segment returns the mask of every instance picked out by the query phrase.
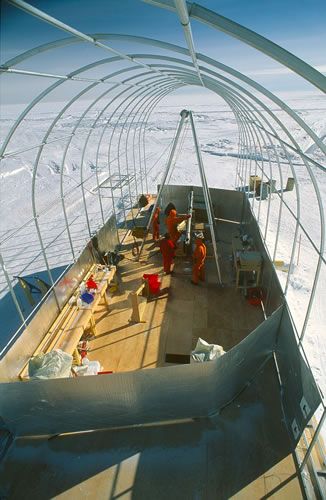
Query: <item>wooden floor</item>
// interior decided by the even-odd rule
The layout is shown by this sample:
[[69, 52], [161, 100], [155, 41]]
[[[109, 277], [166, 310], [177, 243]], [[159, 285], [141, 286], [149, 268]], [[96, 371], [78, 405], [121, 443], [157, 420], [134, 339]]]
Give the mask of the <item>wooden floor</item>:
[[[162, 258], [157, 246], [150, 237], [146, 243], [139, 262], [132, 256], [131, 249], [133, 238], [128, 236], [122, 246], [122, 254], [126, 257], [118, 266], [119, 291], [109, 297], [110, 309], [108, 313], [105, 304], [101, 306], [95, 315], [97, 331], [96, 337], [90, 341], [89, 359], [99, 361], [105, 371], [119, 372], [164, 366], [166, 354], [188, 356], [200, 337], [210, 343], [219, 344], [227, 351], [237, 344], [264, 320], [263, 313], [260, 307], [250, 305], [245, 298], [242, 291], [235, 289], [235, 278], [231, 260], [231, 245], [224, 244], [220, 246], [223, 287], [217, 286], [217, 275], [215, 262], [212, 257], [208, 257], [206, 263], [206, 282], [197, 286], [191, 285], [191, 257], [176, 256], [173, 276], [164, 276], [162, 268]], [[131, 308], [128, 296], [130, 292], [139, 288], [144, 273], [158, 273], [162, 282], [160, 294], [148, 300], [142, 323], [130, 322]], [[230, 242], [234, 228], [224, 230], [224, 237], [228, 237]]]

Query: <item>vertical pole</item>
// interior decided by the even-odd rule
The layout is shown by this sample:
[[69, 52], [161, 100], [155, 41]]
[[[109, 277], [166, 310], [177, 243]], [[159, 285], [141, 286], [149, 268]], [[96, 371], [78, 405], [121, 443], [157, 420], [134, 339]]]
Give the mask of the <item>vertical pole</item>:
[[[300, 250], [301, 248], [301, 235], [300, 233], [299, 240], [298, 250], [297, 259], [297, 267], [299, 263]], [[289, 271], [290, 273], [290, 268]]]
[[315, 431], [314, 435], [307, 450], [304, 458], [301, 464], [300, 465], [300, 471], [301, 473], [306, 464], [317, 441], [321, 430], [323, 426], [326, 416], [326, 409], [324, 408], [322, 416]]
[[215, 235], [214, 224], [214, 218], [212, 214], [212, 209], [210, 195], [209, 193], [201, 155], [198, 141], [195, 129], [192, 113], [193, 112], [189, 111], [189, 115], [195, 146], [197, 157], [203, 189], [208, 218], [212, 239], [213, 248], [216, 265], [218, 277], [219, 284], [222, 284], [221, 274], [219, 264]]
[[180, 114], [181, 118], [178, 127], [170, 154], [165, 172], [164, 172], [159, 191], [152, 211], [146, 229], [146, 233], [141, 246], [139, 254], [137, 260], [139, 260], [145, 243], [148, 231], [151, 225], [155, 210], [158, 205], [161, 195], [163, 189], [174, 157], [175, 152], [181, 132], [185, 119], [188, 117], [189, 113], [187, 110], [182, 110]]
[[13, 301], [16, 307], [18, 313], [25, 327], [26, 327], [26, 324], [24, 316], [20, 306], [17, 299], [16, 294], [12, 286], [11, 281], [5, 266], [1, 253], [0, 254], [0, 264], [6, 279], [10, 292]]

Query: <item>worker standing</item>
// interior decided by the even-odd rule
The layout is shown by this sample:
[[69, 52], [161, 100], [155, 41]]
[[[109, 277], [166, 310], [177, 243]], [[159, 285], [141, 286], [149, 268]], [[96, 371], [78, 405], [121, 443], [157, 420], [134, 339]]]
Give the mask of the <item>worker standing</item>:
[[171, 274], [171, 265], [172, 265], [175, 254], [175, 245], [171, 238], [169, 233], [165, 233], [164, 237], [160, 242], [160, 250], [162, 254], [163, 258], [163, 264], [164, 272], [167, 274]]
[[193, 262], [192, 277], [191, 284], [198, 285], [199, 280], [205, 281], [205, 265], [206, 253], [207, 253], [205, 244], [204, 243], [204, 234], [201, 232], [195, 234], [195, 249], [193, 255]]
[[183, 221], [188, 219], [192, 216], [191, 215], [179, 216], [177, 216], [177, 211], [174, 209], [172, 209], [169, 214], [166, 220], [166, 225], [172, 241], [176, 244], [181, 235], [177, 228], [178, 224], [179, 224]]
[[155, 210], [153, 217], [152, 224], [153, 239], [154, 241], [158, 241], [159, 240], [160, 226], [160, 222], [159, 218], [160, 214], [160, 209], [158, 206]]

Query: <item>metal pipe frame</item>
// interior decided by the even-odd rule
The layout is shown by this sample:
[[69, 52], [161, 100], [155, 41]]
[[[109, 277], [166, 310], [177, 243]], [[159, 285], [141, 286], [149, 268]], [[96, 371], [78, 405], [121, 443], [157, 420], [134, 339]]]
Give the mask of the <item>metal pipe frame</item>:
[[[256, 82], [243, 74], [202, 54], [197, 54], [197, 59], [215, 67], [229, 74], [263, 94], [275, 104], [283, 110], [302, 127], [322, 151], [326, 155], [326, 146], [320, 139], [294, 111], [290, 108], [280, 99]], [[95, 40], [102, 39], [125, 40], [152, 45], [186, 55], [189, 54], [187, 50], [176, 45], [144, 37], [138, 37], [123, 35], [100, 34], [92, 37]], [[78, 43], [78, 39], [72, 38], [66, 38], [45, 44], [30, 50], [18, 56], [7, 61], [3, 66], [5, 68], [11, 67], [37, 54], [43, 52], [75, 43]], [[326, 78], [318, 72], [317, 73], [322, 79], [325, 86]], [[132, 59], [137, 57], [137, 55], [126, 56]], [[75, 76], [74, 72], [67, 76]]]
[[[310, 313], [309, 306], [311, 302], [310, 300], [310, 303], [309, 303], [307, 312], [306, 319], [307, 320]], [[314, 286], [316, 285], [318, 276], [315, 276], [316, 279], [315, 279], [313, 287]], [[318, 254], [320, 255], [320, 258], [318, 264], [321, 264], [322, 254]], [[319, 270], [321, 270], [317, 268], [317, 274]]]
[[186, 41], [192, 61], [197, 73], [199, 79], [203, 87], [204, 85], [205, 87], [198, 64], [196, 53], [194, 45], [191, 27], [186, 2], [185, 0], [174, 0], [176, 11], [178, 15], [181, 25], [183, 29]]
[[[280, 169], [281, 185], [281, 197], [283, 200], [283, 191], [282, 176], [281, 171]], [[251, 155], [249, 146], [248, 145], [244, 148], [247, 150], [247, 154], [249, 155], [249, 158], [251, 158]], [[246, 170], [244, 174], [242, 174], [243, 183], [244, 183], [246, 176]], [[243, 154], [244, 158], [246, 155], [244, 152]], [[279, 218], [279, 223], [280, 221], [280, 216]], [[274, 253], [274, 255], [276, 251], [275, 249]], [[278, 226], [279, 228], [279, 224], [278, 222]], [[235, 114], [238, 115], [239, 117], [239, 114]], [[235, 90], [231, 91], [234, 92], [234, 91]], [[262, 152], [261, 155], [262, 157]], [[245, 133], [246, 135], [246, 132]], [[268, 149], [267, 150], [268, 152]], [[278, 156], [277, 157], [278, 159]], [[264, 172], [263, 173], [264, 175]]]
[[[159, 101], [166, 95], [171, 92], [172, 88], [175, 89], [175, 86], [168, 85], [164, 89], [158, 92], [157, 90], [150, 95], [150, 97], [146, 96], [141, 100], [146, 102], [141, 102], [137, 112], [140, 116], [139, 119], [141, 122], [141, 118], [144, 113], [154, 102], [155, 107]], [[127, 132], [125, 140], [125, 160], [127, 169], [127, 173], [129, 171], [128, 148], [129, 135], [136, 117], [137, 116], [133, 109], [129, 114], [126, 119], [125, 124], [129, 118], [133, 113], [133, 116], [130, 122]], [[136, 199], [138, 199], [137, 176], [135, 161], [134, 159], [135, 190], [136, 192]], [[123, 127], [120, 133], [121, 138], [123, 131]], [[133, 145], [132, 151], [134, 152], [134, 140]], [[136, 126], [135, 128], [134, 132], [136, 132]], [[145, 180], [147, 177], [145, 173]], [[139, 146], [141, 143], [139, 140]], [[148, 189], [145, 191], [148, 192]], [[135, 133], [134, 138], [135, 140]], [[141, 158], [140, 163], [141, 165]], [[130, 198], [131, 200], [131, 193]]]
[[[116, 129], [117, 125], [118, 125], [119, 121], [126, 111], [128, 107], [128, 105], [123, 108], [123, 109], [120, 113], [120, 114], [113, 128], [110, 138], [108, 149], [108, 164], [111, 164], [111, 157], [112, 143]], [[121, 188], [121, 199], [124, 217], [125, 222], [126, 224], [126, 215], [125, 206], [123, 198], [122, 186]], [[111, 116], [107, 123], [107, 126], [110, 120], [113, 119], [114, 114], [119, 110], [121, 106], [125, 104], [125, 100], [124, 99], [117, 107], [114, 112]], [[133, 92], [129, 98], [135, 96], [133, 95], [137, 94], [135, 98], [131, 101], [131, 105], [137, 98], [138, 94], [140, 95], [144, 93], [143, 92], [139, 93], [140, 92]], [[120, 177], [121, 175], [121, 171], [120, 164], [118, 161], [118, 173]], [[117, 157], [119, 158], [119, 148], [118, 151]], [[164, 82], [165, 84], [165, 80], [163, 80]]]
[[[120, 165], [120, 155], [121, 141], [124, 129], [125, 126], [130, 116], [134, 111], [134, 109], [140, 104], [141, 106], [145, 99], [145, 103], [154, 96], [154, 99], [159, 91], [155, 90], [142, 97], [141, 94], [137, 97], [138, 100], [140, 98], [139, 102], [135, 104], [132, 108], [130, 112], [127, 116], [124, 123], [122, 124], [119, 136], [118, 143], [118, 159], [119, 171], [121, 170]], [[128, 186], [130, 203], [130, 207], [132, 208], [134, 203], [132, 200], [132, 197], [130, 187], [131, 182], [128, 182]], [[164, 92], [168, 87], [171, 91], [171, 83], [167, 83], [166, 86], [162, 86]], [[125, 112], [123, 110], [116, 123], [120, 123], [120, 121]], [[128, 161], [126, 161], [126, 167], [127, 175], [129, 175]], [[127, 146], [125, 148], [126, 153], [128, 151]], [[131, 105], [135, 98], [129, 105]], [[160, 95], [162, 92], [160, 90]], [[127, 142], [128, 137], [126, 137]], [[134, 218], [132, 216], [133, 220], [134, 222]], [[111, 136], [113, 136], [113, 132]]]
[[[32, 203], [34, 220], [44, 259], [51, 284], [54, 285], [48, 261], [46, 255], [45, 248], [43, 244], [40, 230], [38, 222], [38, 215], [36, 215], [35, 196], [35, 182], [38, 162], [43, 146], [48, 142], [46, 140], [55, 124], [63, 113], [65, 111], [62, 111], [51, 126], [41, 144], [36, 163], [33, 170], [32, 197]], [[44, 91], [30, 103], [30, 104], [21, 115], [21, 117], [26, 115], [34, 106], [48, 94], [64, 81], [59, 81]], [[78, 69], [72, 74], [78, 74], [90, 68], [108, 61], [108, 60], [101, 61]], [[9, 141], [19, 124], [17, 120], [13, 127], [9, 133], [3, 147], [6, 147], [6, 143]], [[66, 211], [63, 205], [64, 215], [68, 232], [68, 236], [71, 248], [73, 253], [72, 239], [70, 234], [69, 227], [67, 222]], [[10, 286], [10, 290], [17, 308], [18, 303], [13, 289]], [[80, 93], [71, 101], [74, 102], [80, 97]], [[17, 309], [21, 317], [22, 314], [20, 308]], [[2, 267], [5, 274], [7, 274], [4, 265]], [[61, 170], [61, 180], [62, 182], [63, 167]], [[85, 197], [83, 197], [84, 201], [84, 206], [86, 207]], [[104, 83], [100, 79], [97, 83]], [[58, 302], [56, 295], [54, 296], [58, 305]], [[82, 178], [81, 183], [83, 190], [83, 180]], [[62, 195], [62, 200], [64, 204], [64, 199]], [[61, 194], [62, 192], [62, 183], [61, 185]], [[89, 87], [93, 88], [94, 84]], [[73, 135], [69, 137], [72, 139]], [[116, 61], [119, 58], [115, 58]], [[87, 214], [87, 207], [86, 212]]]
[[[73, 35], [73, 37], [55, 41], [32, 49], [8, 61], [0, 68], [0, 72], [16, 73], [44, 78], [54, 78], [58, 80], [38, 95], [23, 111], [12, 126], [0, 150], [0, 159], [23, 153], [21, 152], [6, 152], [7, 146], [24, 118], [36, 104], [65, 82], [76, 81], [91, 83], [89, 87], [80, 92], [63, 108], [47, 131], [39, 149], [33, 171], [32, 194], [33, 218], [51, 283], [53, 283], [37, 218], [49, 211], [51, 207], [37, 214], [35, 194], [37, 168], [44, 146], [50, 143], [49, 137], [56, 123], [73, 102], [100, 83], [114, 86], [95, 100], [93, 104], [121, 85], [128, 87], [120, 95], [123, 99], [125, 113], [130, 106], [130, 95], [124, 96], [134, 87], [144, 87], [138, 82], [112, 82], [111, 75], [99, 80], [79, 77], [79, 73], [108, 62], [109, 59], [97, 62], [77, 70], [67, 75], [58, 75], [14, 69], [13, 66], [37, 54], [76, 43], [86, 42], [117, 55], [109, 61], [125, 61], [136, 66], [121, 71], [133, 71], [142, 67], [159, 77], [170, 79], [172, 86], [165, 89], [167, 93], [185, 84], [194, 85], [201, 84], [224, 98], [233, 111], [238, 124], [239, 138], [239, 146], [242, 150], [237, 163], [237, 176], [241, 175], [244, 186], [249, 159], [249, 172], [252, 164], [252, 147], [257, 152], [257, 143], [261, 154], [262, 166], [256, 161], [255, 166], [261, 169], [264, 178], [264, 158], [262, 151], [266, 148], [272, 177], [272, 164], [269, 150], [266, 146], [265, 133], [271, 147], [275, 139], [285, 153], [294, 178], [297, 197], [297, 211], [296, 215], [283, 199], [283, 184], [279, 155], [273, 145], [281, 180], [280, 207], [286, 206], [296, 221], [295, 238], [292, 248], [290, 262], [294, 259], [296, 240], [299, 228], [303, 230], [318, 257], [314, 280], [304, 322], [298, 344], [306, 355], [302, 345], [313, 303], [322, 264], [326, 264], [323, 256], [325, 245], [325, 222], [322, 202], [316, 179], [311, 164], [325, 171], [324, 167], [304, 153], [282, 122], [254, 93], [261, 94], [283, 111], [306, 132], [321, 151], [326, 155], [326, 147], [321, 140], [293, 110], [266, 89], [249, 78], [229, 67], [195, 52], [189, 19], [192, 18], [230, 35], [266, 54], [297, 73], [321, 90], [326, 92], [326, 78], [313, 68], [277, 45], [254, 32], [238, 24], [196, 4], [188, 4], [183, 0], [149, 0], [153, 3], [176, 10], [184, 27], [188, 50], [178, 46], [140, 37], [101, 34], [95, 35], [86, 35], [40, 11], [21, 0], [7, 0], [8, 2], [50, 24]], [[309, 175], [316, 196], [319, 213], [321, 230], [319, 248], [310, 237], [309, 233], [303, 226], [300, 219], [300, 191], [293, 164], [288, 153], [288, 149], [298, 153]], [[122, 40], [145, 43], [192, 57], [192, 63], [170, 57], [150, 54], [124, 54], [100, 42], [101, 39]], [[144, 110], [150, 108], [150, 114], [165, 93], [160, 82], [157, 91], [153, 91], [153, 85], [146, 85], [144, 91], [135, 91], [132, 95], [137, 94], [135, 100], [148, 90], [153, 100], [147, 95], [133, 107], [124, 123], [126, 127], [129, 118], [135, 108], [142, 109], [144, 99]], [[69, 139], [63, 158], [60, 177], [60, 192], [66, 227], [73, 258], [75, 260], [75, 255], [65, 203], [66, 195], [63, 190], [63, 178], [64, 162], [74, 134]], [[10, 292], [23, 323], [25, 319], [17, 300], [3, 259], [0, 254], [0, 264], [6, 278]], [[166, 64], [163, 70], [157, 65], [147, 65], [143, 60], [152, 57], [178, 64], [178, 71], [170, 71]], [[318, 436], [325, 417], [325, 409], [313, 440], [300, 467], [301, 472], [305, 465]], [[85, 198], [85, 180], [81, 172], [81, 187], [83, 195], [85, 216], [91, 233]], [[139, 146], [143, 132], [144, 160], [145, 158], [145, 137], [146, 125], [149, 114], [147, 114], [146, 123], [141, 125], [139, 131]], [[241, 83], [231, 80], [207, 67], [199, 66], [199, 61], [227, 74]], [[289, 143], [283, 140], [275, 130], [271, 122], [277, 124], [289, 139]], [[273, 254], [276, 255], [280, 226], [281, 215], [279, 215], [275, 245]], [[172, 163], [177, 137], [175, 137], [169, 160], [169, 168]], [[128, 165], [127, 157], [129, 134], [133, 121], [132, 119], [126, 139], [126, 164]], [[118, 145], [118, 167], [120, 168], [121, 130]], [[75, 131], [92, 106], [90, 106], [75, 126]], [[98, 189], [102, 220], [104, 219], [100, 190]], [[190, 66], [196, 70], [192, 73], [184, 70], [182, 66]], [[83, 167], [88, 138], [84, 145], [82, 160]], [[268, 212], [265, 227], [265, 241], [266, 239], [269, 216]], [[135, 148], [136, 128], [132, 144], [134, 154]], [[96, 168], [96, 181], [99, 188], [99, 176]], [[263, 113], [267, 113], [272, 121], [267, 121]], [[98, 151], [103, 138], [104, 132], [99, 142]], [[134, 75], [130, 80], [135, 79], [141, 75]], [[285, 291], [287, 291], [289, 280], [288, 276]], [[262, 122], [266, 123], [266, 128], [262, 127]], [[259, 106], [263, 111], [258, 110], [255, 105]], [[259, 136], [264, 144], [262, 148]]]
[[79, 31], [47, 14], [39, 9], [36, 8], [27, 3], [22, 0], [6, 0], [7, 2], [40, 19], [59, 29], [64, 31], [70, 33], [76, 37], [95, 46], [103, 49], [117, 55], [121, 58], [142, 67], [149, 68], [146, 64], [134, 58], [127, 55], [122, 52], [112, 48], [100, 42], [94, 38]]
[[[144, 164], [144, 172], [146, 187], [146, 192], [148, 192], [148, 181], [146, 161], [145, 136], [146, 129], [149, 118], [152, 112], [163, 97], [165, 97], [171, 91], [167, 91], [167, 93], [164, 93], [145, 105], [143, 110], [139, 115], [138, 121], [140, 125], [138, 132], [138, 142], [137, 142], [139, 158], [139, 164], [140, 182], [142, 187], [141, 191], [144, 192], [142, 174], [142, 164]], [[136, 147], [137, 125], [134, 128], [132, 143], [132, 162], [133, 160], [135, 175], [136, 173], [136, 154], [135, 156]], [[142, 160], [141, 152], [143, 148], [144, 156]], [[137, 200], [139, 195], [136, 189]], [[127, 155], [128, 157], [128, 150]], [[137, 190], [137, 183], [136, 188]]]
[[[249, 45], [272, 58], [295, 72], [315, 86], [326, 93], [326, 79], [322, 74], [312, 67], [280, 46], [274, 43], [255, 32], [233, 21], [195, 3], [188, 3], [189, 7], [187, 7], [190, 17], [198, 21], [206, 24], [215, 29], [223, 32]], [[142, 0], [157, 6], [175, 11], [173, 0]]]
[[[256, 132], [255, 121], [255, 117], [251, 119], [250, 115], [253, 115], [252, 111], [243, 107], [238, 101], [238, 106], [241, 106], [242, 112], [246, 117], [246, 123], [248, 127], [248, 131], [252, 129], [252, 131], [255, 135], [258, 142], [261, 156], [263, 161], [263, 150], [260, 144], [258, 135], [260, 135], [264, 144], [264, 148], [267, 153], [270, 172], [270, 177], [266, 176], [268, 179], [272, 179], [272, 166], [269, 148], [267, 146], [264, 136], [258, 127]], [[278, 170], [280, 175], [281, 189], [280, 205], [277, 228], [276, 234], [276, 238], [273, 255], [273, 261], [275, 258], [276, 250], [281, 218], [283, 199], [283, 185], [282, 174], [278, 155], [274, 147], [273, 148], [276, 154]], [[270, 204], [271, 197], [269, 195], [268, 200], [268, 207], [265, 226], [265, 230], [263, 238], [266, 242], [267, 229], [269, 220]], [[255, 160], [255, 174], [256, 176], [258, 163]], [[262, 173], [262, 178], [264, 178], [264, 168], [259, 167]], [[269, 140], [271, 147], [273, 147], [273, 144], [270, 138], [267, 136]], [[258, 215], [257, 219], [259, 223], [260, 212], [258, 209]], [[262, 193], [262, 184], [261, 182], [260, 197]], [[254, 210], [254, 203], [252, 203], [252, 210]], [[260, 209], [261, 204], [259, 204]]]
[[[307, 160], [306, 155], [301, 155], [301, 149], [296, 141], [276, 115], [267, 108], [262, 101], [258, 100], [254, 95], [250, 93], [244, 88], [240, 87], [239, 90], [250, 97], [262, 106], [264, 110], [268, 112], [268, 114], [273, 116], [273, 118], [286, 134], [294, 145], [298, 154], [301, 156], [313, 185], [317, 200], [319, 210], [321, 235], [320, 240], [320, 248], [318, 252], [319, 257], [313, 286], [308, 306], [308, 310], [306, 316], [302, 333], [302, 341], [304, 336], [307, 324], [312, 307], [321, 267], [325, 245], [325, 221], [321, 197], [315, 176]], [[227, 81], [237, 89], [239, 85], [220, 75], [217, 75], [206, 68], [200, 68], [211, 74], [213, 74], [223, 81]], [[184, 60], [181, 64], [188, 65]]]

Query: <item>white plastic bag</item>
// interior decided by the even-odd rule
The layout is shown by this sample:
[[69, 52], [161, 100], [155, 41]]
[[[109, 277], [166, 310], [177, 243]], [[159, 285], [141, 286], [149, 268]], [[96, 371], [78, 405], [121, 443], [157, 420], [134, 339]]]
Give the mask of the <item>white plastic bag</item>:
[[210, 361], [216, 359], [226, 353], [225, 352], [222, 346], [214, 344], [209, 344], [203, 339], [199, 338], [196, 345], [195, 349], [191, 352], [190, 361], [192, 363]]
[[73, 357], [70, 355], [59, 349], [57, 349], [45, 354], [41, 353], [30, 359], [28, 368], [29, 372], [29, 377], [35, 379], [65, 378], [70, 376], [71, 369]]
[[86, 357], [84, 357], [82, 361], [82, 365], [85, 366], [87, 366], [87, 370], [85, 374], [84, 372], [83, 375], [97, 375], [100, 370], [101, 372], [101, 366], [99, 362], [100, 361], [91, 361]]

